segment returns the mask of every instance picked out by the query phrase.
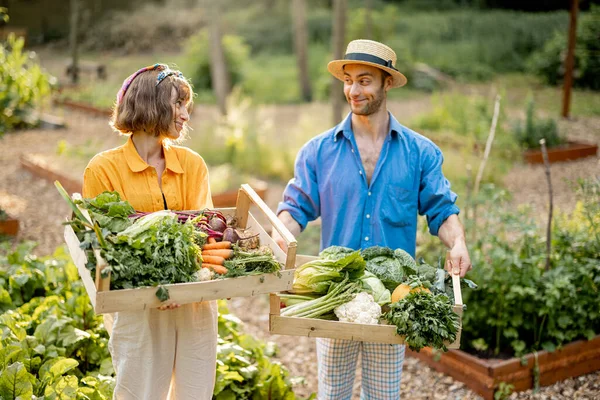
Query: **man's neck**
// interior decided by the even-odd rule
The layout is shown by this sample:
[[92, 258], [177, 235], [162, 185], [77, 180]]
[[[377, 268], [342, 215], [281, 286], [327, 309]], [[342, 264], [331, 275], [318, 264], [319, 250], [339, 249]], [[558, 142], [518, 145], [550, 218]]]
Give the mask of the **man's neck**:
[[133, 134], [132, 135], [132, 140], [139, 155], [146, 163], [150, 164], [150, 161], [159, 159], [163, 157], [162, 148], [162, 144], [159, 138], [144, 132], [138, 132]]
[[375, 142], [386, 136], [389, 130], [389, 123], [390, 119], [386, 107], [384, 105], [376, 112], [369, 115], [362, 115], [352, 114], [352, 128], [354, 135], [369, 139]]

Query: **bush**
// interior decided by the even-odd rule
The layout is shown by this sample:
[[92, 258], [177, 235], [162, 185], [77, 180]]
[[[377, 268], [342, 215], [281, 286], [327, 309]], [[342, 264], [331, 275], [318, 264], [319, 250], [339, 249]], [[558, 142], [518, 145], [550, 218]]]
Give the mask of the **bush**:
[[[600, 90], [600, 7], [592, 7], [591, 13], [582, 15], [578, 25], [575, 53], [574, 85], [578, 87]], [[563, 80], [565, 71], [564, 63], [566, 58], [567, 48], [567, 37], [565, 32], [560, 31], [555, 33], [553, 37], [545, 43], [542, 49], [532, 54], [527, 64], [528, 70], [540, 77], [548, 84], [557, 85]]]
[[545, 139], [547, 147], [554, 147], [566, 143], [566, 138], [560, 134], [556, 121], [550, 118], [546, 119], [536, 119], [534, 110], [535, 106], [534, 99], [530, 97], [527, 104], [526, 117], [524, 127], [520, 120], [516, 122], [513, 129], [513, 133], [519, 145], [526, 149], [533, 149], [541, 147], [540, 140]]
[[525, 353], [542, 349], [552, 351], [567, 343], [579, 339], [590, 339], [600, 332], [600, 313], [598, 307], [598, 286], [600, 282], [600, 236], [598, 214], [587, 213], [587, 209], [598, 211], [600, 181], [594, 180], [582, 183], [578, 194], [579, 202], [574, 212], [569, 214], [557, 214], [554, 225], [550, 268], [545, 270], [546, 252], [545, 229], [537, 228], [529, 209], [514, 210], [510, 208], [505, 198], [493, 190], [482, 195], [488, 198], [484, 226], [480, 227], [482, 232], [487, 232], [471, 248], [471, 258], [475, 267], [467, 276], [479, 284], [479, 290], [464, 292], [464, 301], [469, 307], [463, 321], [463, 348], [494, 356], [501, 354], [521, 356]]
[[32, 126], [38, 122], [34, 112], [50, 95], [54, 78], [43, 71], [36, 59], [35, 52], [23, 52], [24, 38], [18, 38], [11, 34], [8, 38], [7, 42], [0, 45], [0, 136], [10, 129]]

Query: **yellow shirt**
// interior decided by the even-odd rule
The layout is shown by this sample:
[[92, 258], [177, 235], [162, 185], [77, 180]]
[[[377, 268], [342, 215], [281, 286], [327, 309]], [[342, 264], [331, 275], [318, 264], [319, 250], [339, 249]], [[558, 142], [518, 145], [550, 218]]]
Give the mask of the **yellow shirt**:
[[137, 152], [131, 137], [124, 145], [98, 154], [92, 158], [85, 170], [83, 184], [83, 197], [88, 198], [94, 197], [105, 191], [116, 191], [138, 211], [152, 212], [164, 209], [163, 193], [169, 210], [199, 210], [213, 206], [210, 192], [207, 167], [202, 157], [195, 152], [187, 148], [173, 145], [163, 148], [166, 166], [161, 179], [162, 183], [162, 191], [159, 185], [156, 170], [145, 162]]

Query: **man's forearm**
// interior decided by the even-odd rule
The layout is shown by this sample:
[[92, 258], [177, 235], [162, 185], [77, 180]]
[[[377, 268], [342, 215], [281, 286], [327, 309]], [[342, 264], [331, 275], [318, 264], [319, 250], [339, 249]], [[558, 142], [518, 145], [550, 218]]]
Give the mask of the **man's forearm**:
[[292, 216], [288, 211], [282, 211], [278, 216], [278, 217], [283, 223], [293, 236], [296, 237], [301, 233], [301, 228], [299, 224]]
[[464, 245], [466, 243], [465, 238], [465, 234], [464, 229], [457, 215], [453, 214], [454, 215], [449, 216], [440, 227], [438, 232], [438, 236], [443, 243], [449, 248], [452, 249], [459, 243]]
[[[301, 232], [301, 228], [299, 224], [291, 215], [288, 211], [283, 211], [278, 214], [278, 218], [283, 224], [290, 232], [295, 239]], [[273, 229], [272, 236], [278, 245], [287, 252], [287, 246], [283, 238], [276, 229]]]

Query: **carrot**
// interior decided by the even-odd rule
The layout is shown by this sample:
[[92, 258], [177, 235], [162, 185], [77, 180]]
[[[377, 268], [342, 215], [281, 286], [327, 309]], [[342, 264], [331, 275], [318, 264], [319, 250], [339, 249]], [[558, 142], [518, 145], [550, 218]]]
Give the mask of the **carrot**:
[[231, 249], [231, 242], [227, 241], [220, 241], [222, 242], [209, 243], [205, 244], [202, 249], [205, 250], [229, 249]]
[[213, 237], [209, 237], [207, 241], [208, 244], [212, 244], [217, 243], [216, 239]]
[[217, 256], [226, 259], [232, 258], [234, 254], [234, 250], [222, 249], [216, 249], [214, 250], [203, 250], [202, 253], [202, 257], [207, 256]]
[[202, 258], [203, 262], [210, 263], [208, 264], [222, 265], [224, 264], [225, 258], [219, 256], [203, 255], [202, 254]]
[[204, 268], [208, 268], [212, 270], [216, 273], [222, 275], [227, 273], [228, 271], [226, 267], [220, 265], [216, 265], [204, 262], [202, 264], [203, 269]]

